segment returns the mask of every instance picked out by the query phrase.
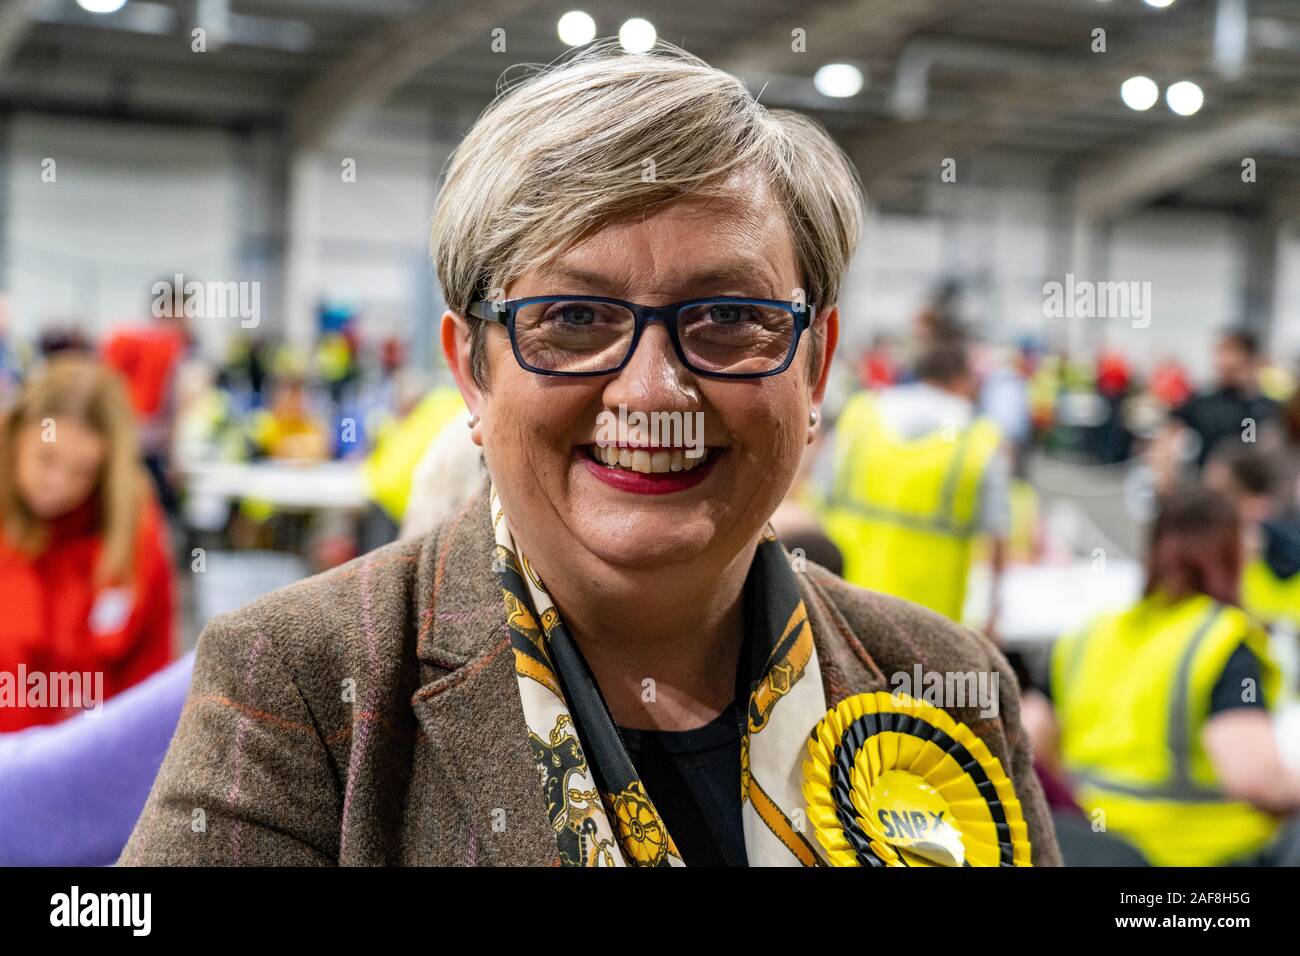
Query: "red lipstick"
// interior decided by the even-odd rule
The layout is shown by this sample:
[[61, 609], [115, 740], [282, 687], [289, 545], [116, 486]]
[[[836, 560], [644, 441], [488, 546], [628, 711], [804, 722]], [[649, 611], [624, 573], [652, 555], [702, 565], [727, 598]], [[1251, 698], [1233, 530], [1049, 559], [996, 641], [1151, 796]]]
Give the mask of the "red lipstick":
[[722, 449], [711, 449], [708, 460], [688, 471], [657, 473], [645, 473], [617, 467], [608, 466], [593, 459], [580, 447], [575, 452], [592, 476], [615, 489], [635, 494], [668, 494], [688, 489], [702, 482], [711, 471], [716, 460], [722, 453]]

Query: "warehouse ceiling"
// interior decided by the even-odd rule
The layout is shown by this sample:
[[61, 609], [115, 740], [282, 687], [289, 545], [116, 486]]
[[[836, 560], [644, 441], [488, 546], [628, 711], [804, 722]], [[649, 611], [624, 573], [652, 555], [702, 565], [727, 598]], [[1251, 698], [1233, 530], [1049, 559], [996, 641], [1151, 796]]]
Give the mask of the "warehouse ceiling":
[[[872, 194], [902, 197], [922, 177], [935, 175], [943, 158], [1034, 157], [1083, 190], [1083, 204], [1098, 217], [1135, 203], [1178, 201], [1203, 205], [1249, 206], [1263, 202], [1300, 205], [1300, 3], [1295, 0], [1177, 0], [1161, 10], [1139, 0], [815, 0], [794, 6], [787, 0], [605, 0], [587, 7], [602, 35], [612, 35], [629, 16], [651, 19], [659, 36], [739, 74], [767, 105], [798, 108], [817, 116], [853, 156]], [[0, 104], [16, 109], [233, 126], [277, 124], [305, 146], [324, 144], [340, 125], [377, 102], [428, 114], [461, 130], [486, 103], [511, 64], [548, 62], [566, 51], [555, 30], [559, 16], [583, 0], [149, 0], [130, 0], [114, 14], [90, 14], [74, 0], [6, 0], [0, 7]], [[1204, 106], [1193, 116], [1178, 116], [1162, 102], [1141, 113], [1121, 103], [1119, 85], [1137, 73], [1148, 76], [1164, 91], [1173, 81], [1192, 80], [1204, 90]], [[833, 100], [813, 88], [815, 70], [830, 62], [857, 65], [867, 80], [860, 94]], [[1241, 189], [1240, 164], [1245, 156], [1256, 160], [1258, 178], [1278, 187], [1269, 191]], [[206, 52], [194, 52], [193, 29], [203, 28]], [[1105, 52], [1093, 52], [1095, 29], [1105, 30]], [[493, 51], [493, 36], [504, 39], [505, 51]]]

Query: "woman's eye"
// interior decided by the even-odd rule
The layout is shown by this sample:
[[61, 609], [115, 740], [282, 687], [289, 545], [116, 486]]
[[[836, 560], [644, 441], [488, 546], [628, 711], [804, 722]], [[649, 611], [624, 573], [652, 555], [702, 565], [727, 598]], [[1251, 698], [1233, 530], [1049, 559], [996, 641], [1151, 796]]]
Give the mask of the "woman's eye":
[[745, 307], [738, 305], [714, 305], [710, 307], [710, 320], [722, 324], [732, 324], [745, 319]]
[[566, 325], [588, 325], [593, 323], [595, 319], [595, 310], [588, 306], [570, 305], [558, 309], [551, 315], [552, 319]]

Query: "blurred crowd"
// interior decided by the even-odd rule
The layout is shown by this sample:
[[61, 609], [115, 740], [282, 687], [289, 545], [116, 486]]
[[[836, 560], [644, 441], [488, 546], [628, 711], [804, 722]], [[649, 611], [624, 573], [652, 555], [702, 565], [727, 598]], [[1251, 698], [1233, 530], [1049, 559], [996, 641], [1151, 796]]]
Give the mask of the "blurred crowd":
[[[1300, 865], [1300, 713], [1297, 709], [1300, 609], [1300, 397], [1293, 370], [1269, 357], [1253, 330], [1226, 328], [1213, 339], [1212, 379], [1198, 386], [1183, 366], [1168, 356], [1149, 365], [1104, 347], [1088, 362], [1025, 342], [1005, 349], [981, 341], [955, 315], [949, 290], [919, 315], [908, 342], [876, 339], [860, 359], [854, 391], [843, 403], [822, 449], [813, 449], [801, 491], [775, 518], [784, 540], [858, 585], [902, 596], [982, 629], [1011, 659], [1022, 685], [1022, 712], [1068, 864]], [[1120, 466], [1136, 479], [1121, 509], [1144, 526], [1140, 590], [1123, 608], [1101, 609], [1049, 632], [1045, 655], [1009, 642], [1001, 629], [1003, 578], [1009, 564], [1032, 565], [1062, 558], [1045, 529], [1033, 462], [1044, 455], [1073, 461], [1084, 498], [1088, 477]], [[1082, 591], [1119, 556], [1100, 548], [1073, 557], [1072, 586]], [[973, 562], [986, 566], [989, 592], [973, 620], [967, 587]], [[1053, 618], [1043, 596], [1040, 615]]]
[[[1300, 398], [1294, 371], [1246, 329], [1226, 329], [1213, 341], [1213, 378], [1200, 383], [1173, 357], [1132, 356], [1103, 347], [1085, 360], [1027, 339], [1009, 345], [984, 341], [957, 314], [954, 288], [937, 293], [903, 335], [878, 337], [842, 366], [799, 483], [772, 521], [794, 557], [818, 562], [857, 584], [905, 597], [981, 629], [1009, 655], [1023, 684], [1022, 712], [1069, 863], [1199, 864], [1300, 862], [1300, 735], [1293, 712], [1300, 610]], [[0, 703], [0, 863], [110, 863], [133, 825], [184, 697], [191, 658], [180, 655], [207, 616], [197, 592], [222, 555], [252, 598], [277, 581], [268, 554], [297, 562], [287, 579], [331, 567], [400, 536], [427, 530], [475, 489], [481, 475], [458, 392], [411, 367], [401, 339], [363, 340], [355, 313], [323, 308], [312, 348], [238, 336], [222, 358], [203, 355], [183, 308], [120, 324], [97, 342], [70, 330], [22, 344], [0, 327], [0, 559], [0, 673], [102, 673], [104, 714], [94, 723], [71, 718], [80, 707]], [[1098, 556], [1065, 554], [1046, 532], [1033, 464], [1041, 456], [1135, 472], [1147, 497], [1141, 593], [1127, 606], [1073, 622], [1037, 654], [1003, 633], [1003, 580], [1012, 568]], [[984, 570], [980, 595], [969, 594], [973, 566]], [[88, 786], [98, 773], [115, 785]]]

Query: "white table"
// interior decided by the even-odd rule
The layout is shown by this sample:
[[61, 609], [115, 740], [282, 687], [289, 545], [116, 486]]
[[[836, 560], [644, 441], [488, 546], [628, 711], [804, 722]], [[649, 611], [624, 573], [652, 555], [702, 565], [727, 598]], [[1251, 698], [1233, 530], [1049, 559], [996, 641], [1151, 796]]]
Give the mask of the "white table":
[[[1005, 569], [1002, 581], [999, 632], [1006, 644], [1035, 644], [1049, 641], [1078, 629], [1100, 614], [1124, 609], [1139, 598], [1144, 574], [1141, 564], [1131, 559], [1108, 559], [1103, 567], [1096, 567], [1091, 560], [1081, 559], [1068, 565], [1034, 565], [1012, 564]], [[964, 615], [965, 622], [980, 628], [986, 624], [989, 592], [989, 572], [987, 567], [977, 565], [971, 572]]]
[[199, 501], [226, 501], [236, 498], [252, 498], [268, 502], [280, 510], [297, 511], [334, 510], [359, 511], [366, 509], [367, 497], [360, 462], [334, 461], [302, 464], [264, 460], [244, 463], [197, 463], [182, 469], [190, 496]]

